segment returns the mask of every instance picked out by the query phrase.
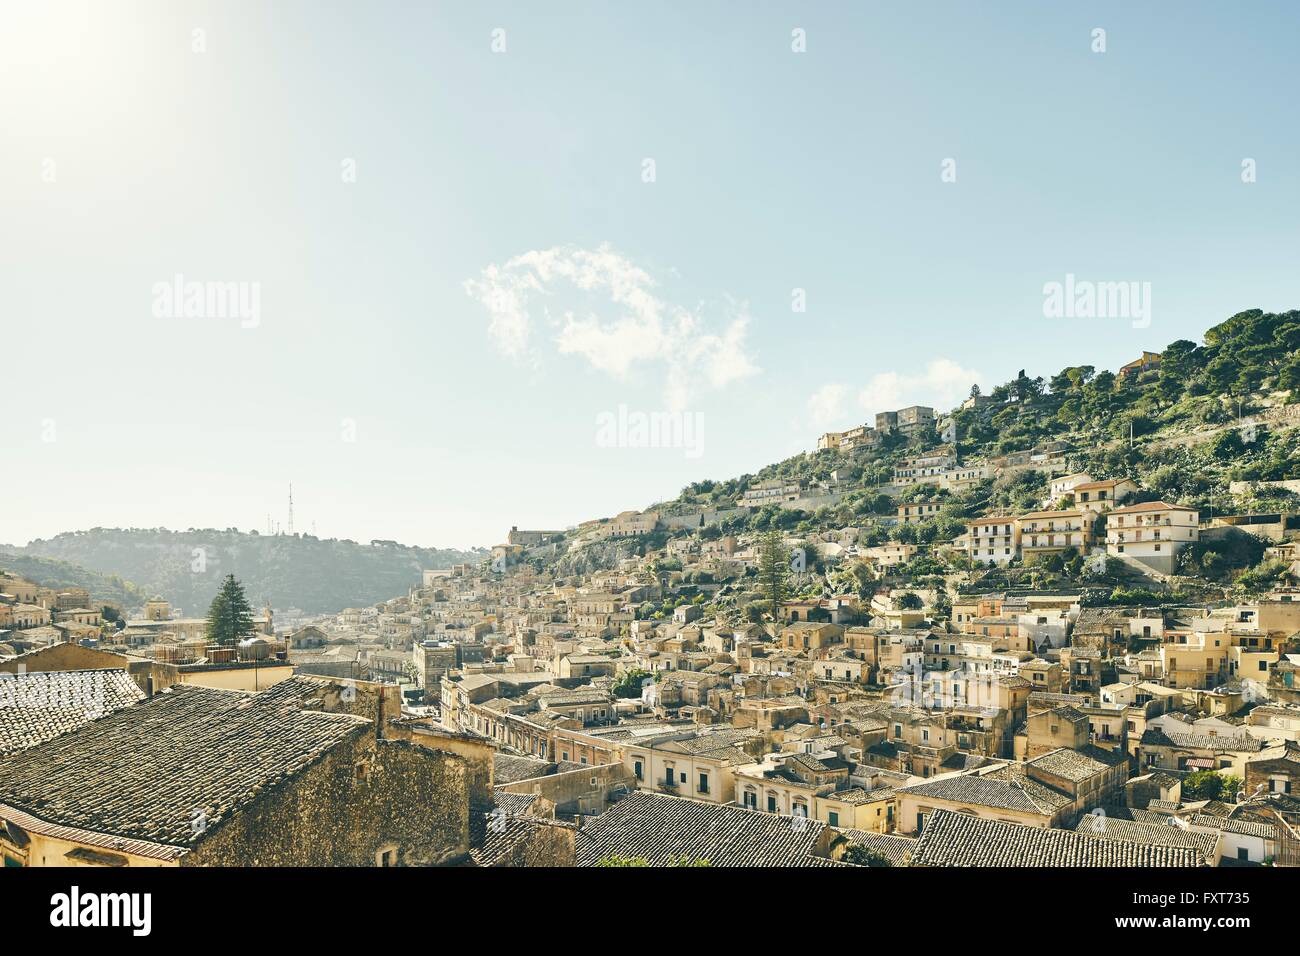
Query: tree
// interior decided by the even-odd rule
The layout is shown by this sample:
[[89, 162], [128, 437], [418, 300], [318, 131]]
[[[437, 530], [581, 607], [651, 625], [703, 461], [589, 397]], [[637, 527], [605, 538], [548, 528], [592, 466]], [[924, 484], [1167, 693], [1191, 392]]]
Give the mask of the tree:
[[758, 576], [761, 593], [767, 596], [770, 614], [776, 619], [781, 604], [787, 594], [790, 556], [779, 531], [772, 530], [765, 533], [762, 539], [759, 562]]
[[893, 865], [888, 858], [878, 851], [859, 844], [850, 844], [843, 854], [842, 861], [860, 866], [875, 867], [890, 867]]
[[233, 646], [242, 638], [254, 632], [252, 609], [245, 596], [242, 585], [234, 578], [233, 574], [227, 574], [220, 590], [210, 605], [207, 621], [207, 635], [210, 641], [220, 645]]
[[1233, 775], [1224, 775], [1212, 770], [1203, 770], [1188, 774], [1184, 779], [1182, 785], [1182, 795], [1184, 799], [1199, 800], [1235, 800], [1235, 795], [1241, 784], [1240, 778]]
[[905, 591], [893, 599], [894, 609], [901, 610], [919, 610], [923, 608], [924, 604], [920, 596], [911, 591]]

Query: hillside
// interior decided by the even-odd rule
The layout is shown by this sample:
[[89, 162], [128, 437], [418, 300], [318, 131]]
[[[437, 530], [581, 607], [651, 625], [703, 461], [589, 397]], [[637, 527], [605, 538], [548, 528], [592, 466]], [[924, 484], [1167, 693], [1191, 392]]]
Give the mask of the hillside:
[[[1132, 502], [1163, 499], [1199, 509], [1203, 518], [1225, 513], [1300, 512], [1294, 492], [1261, 483], [1300, 478], [1300, 313], [1249, 310], [1207, 330], [1201, 343], [1180, 339], [1127, 375], [1076, 365], [1047, 376], [1021, 375], [983, 395], [976, 388], [962, 408], [938, 412], [956, 423], [956, 449], [963, 463], [988, 462], [998, 466], [994, 476], [958, 491], [927, 484], [893, 485], [894, 467], [904, 459], [943, 444], [934, 429], [906, 437], [894, 431], [870, 449], [809, 451], [733, 479], [696, 481], [673, 499], [650, 506], [667, 516], [719, 513], [703, 535], [778, 530], [810, 541], [823, 532], [851, 526], [862, 529], [862, 542], [871, 547], [889, 541], [922, 545], [950, 541], [963, 533], [968, 519], [990, 515], [1023, 514], [1049, 505], [1050, 472], [1025, 465], [1001, 467], [1007, 456], [1059, 442], [1066, 450], [1064, 471], [1084, 471], [1096, 479], [1132, 477], [1142, 488]], [[1263, 545], [1250, 535], [1227, 535], [1212, 543], [1203, 542], [1184, 553], [1178, 581], [1137, 580], [1114, 568], [1099, 580], [1084, 568], [1082, 554], [1040, 569], [981, 571], [926, 555], [890, 573], [905, 582], [933, 583], [937, 574], [954, 574], [994, 585], [1009, 578], [1053, 586], [1096, 584], [1170, 588], [1262, 588], [1288, 572], [1263, 558]], [[778, 478], [802, 483], [816, 504], [811, 511], [786, 503], [737, 512], [735, 500], [757, 482]], [[915, 524], [895, 525], [898, 504], [918, 500], [939, 501], [938, 513]], [[691, 534], [673, 526], [657, 538]]]
[[[157, 593], [189, 615], [203, 615], [225, 574], [232, 573], [243, 582], [250, 598], [259, 605], [268, 600], [276, 608], [297, 607], [311, 615], [385, 600], [419, 582], [421, 569], [443, 568], [465, 561], [481, 561], [484, 553], [403, 546], [394, 542], [374, 542], [366, 546], [349, 540], [320, 539], [307, 535], [262, 535], [229, 530], [198, 529], [181, 532], [158, 529], [95, 529], [30, 542], [26, 547], [0, 549], [0, 564], [46, 584], [77, 583], [99, 595], [116, 580], [122, 595], [119, 599], [130, 609]], [[103, 578], [99, 586], [76, 576]]]
[[90, 591], [95, 608], [99, 607], [96, 601], [108, 602], [124, 608], [133, 608], [142, 604], [149, 596], [134, 584], [116, 575], [97, 572], [66, 561], [40, 557], [18, 552], [6, 546], [0, 546], [0, 567], [41, 586], [56, 589], [80, 587]]
[[[1202, 345], [1179, 339], [1162, 352], [1159, 368], [1124, 377], [1089, 366], [1068, 367], [1049, 377], [1021, 377], [997, 387], [975, 407], [953, 411], [961, 460], [987, 459], [1031, 449], [1048, 441], [1068, 442], [1072, 467], [1092, 472], [1094, 478], [1131, 476], [1155, 493], [1209, 509], [1212, 496], [1226, 504], [1229, 481], [1263, 481], [1300, 477], [1300, 447], [1295, 440], [1300, 408], [1300, 311], [1274, 314], [1253, 310], [1236, 315], [1206, 332]], [[835, 470], [854, 476], [844, 487], [845, 499], [827, 518], [838, 520], [870, 515], [891, 504], [876, 500], [871, 489], [888, 483], [898, 460], [941, 444], [936, 434], [906, 438], [893, 434], [876, 449], [858, 452], [819, 451], [795, 456], [734, 479], [697, 481], [672, 500], [651, 506], [670, 513], [732, 506], [736, 498], [758, 481], [780, 478], [829, 483]], [[809, 519], [805, 512], [763, 508], [748, 517], [749, 529], [762, 531], [770, 520], [792, 530]], [[986, 488], [987, 506], [996, 509], [1032, 504], [1037, 488], [1018, 496]], [[1277, 507], [1291, 496], [1282, 494], [1243, 504]]]

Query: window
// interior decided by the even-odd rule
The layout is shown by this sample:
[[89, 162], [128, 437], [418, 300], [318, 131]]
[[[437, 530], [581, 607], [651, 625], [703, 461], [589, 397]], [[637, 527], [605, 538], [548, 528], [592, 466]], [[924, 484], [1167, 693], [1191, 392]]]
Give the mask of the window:
[[382, 867], [396, 867], [398, 864], [398, 848], [394, 845], [390, 844], [382, 847], [376, 852], [376, 865]]
[[641, 760], [636, 760], [634, 763], [634, 776], [639, 781], [644, 779], [643, 772], [643, 765]]
[[775, 795], [769, 794], [767, 798], [767, 806], [768, 812], [775, 813], [777, 812], [777, 800]]
[[700, 772], [699, 776], [698, 785], [698, 792], [702, 794], [709, 794], [709, 781], [707, 773]]
[[828, 811], [828, 821], [831, 826], [839, 826], [839, 814], [835, 811]]

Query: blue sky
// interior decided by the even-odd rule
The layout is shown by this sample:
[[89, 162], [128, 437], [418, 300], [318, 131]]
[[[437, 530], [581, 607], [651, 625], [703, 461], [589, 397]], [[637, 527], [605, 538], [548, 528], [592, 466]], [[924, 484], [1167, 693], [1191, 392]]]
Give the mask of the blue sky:
[[[230, 3], [0, 3], [0, 240], [6, 423], [0, 484], [0, 542], [95, 526], [266, 528], [268, 512], [282, 522], [291, 481], [300, 531], [444, 546], [496, 543], [509, 526], [560, 527], [670, 497], [692, 479], [731, 477], [813, 446], [817, 435], [905, 403], [949, 405], [977, 380], [986, 390], [1022, 369], [1045, 375], [1079, 362], [1110, 368], [1247, 308], [1292, 309], [1300, 299], [1300, 137], [1295, 4], [741, 3]], [[1151, 283], [1151, 321], [1044, 318], [1043, 285], [1065, 278]], [[257, 284], [258, 322], [154, 314], [154, 288], [180, 274], [189, 281]], [[680, 448], [609, 447], [597, 439], [597, 417], [618, 410], [682, 412], [703, 422], [697, 457]], [[1244, 158], [1256, 160], [1257, 182], [1241, 182]], [[956, 182], [940, 181], [944, 160], [956, 160]], [[794, 29], [806, 31], [806, 53], [791, 51]], [[1106, 52], [1092, 52], [1094, 28], [1105, 29]], [[806, 312], [791, 310], [793, 289], [804, 289]]]

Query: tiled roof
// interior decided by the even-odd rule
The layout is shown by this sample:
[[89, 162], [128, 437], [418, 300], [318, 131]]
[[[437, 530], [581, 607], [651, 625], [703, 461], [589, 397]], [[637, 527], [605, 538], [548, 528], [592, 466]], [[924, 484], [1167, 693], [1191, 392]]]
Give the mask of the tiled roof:
[[613, 855], [644, 859], [654, 867], [682, 858], [707, 860], [712, 866], [795, 866], [830, 865], [832, 861], [811, 855], [826, 825], [810, 819], [794, 818], [731, 806], [710, 804], [689, 799], [638, 791], [630, 794], [602, 813], [587, 820], [578, 834], [577, 863], [581, 866], [595, 866], [602, 858]]
[[[1044, 754], [1029, 761], [1027, 765], [1041, 770], [1046, 773], [1077, 783], [1103, 772], [1126, 758], [1123, 754], [1118, 757], [1103, 752], [1097, 753], [1086, 751], [1061, 748]], [[1100, 759], [1103, 753], [1109, 759]]]
[[[691, 755], [731, 756], [722, 752], [735, 750], [736, 746], [759, 735], [758, 731], [750, 729], [726, 728], [717, 731], [700, 733], [681, 739], [661, 738], [652, 742], [650, 746]], [[748, 759], [737, 749], [735, 755], [737, 759]]]
[[0, 755], [12, 753], [40, 744], [91, 721], [143, 699], [144, 694], [126, 671], [117, 668], [58, 672], [0, 673]]
[[497, 790], [493, 795], [493, 801], [497, 810], [507, 814], [517, 816], [530, 814], [534, 805], [539, 798], [539, 794], [523, 794]]
[[1161, 500], [1157, 501], [1147, 502], [1115, 509], [1110, 512], [1111, 515], [1119, 515], [1171, 510], [1188, 511], [1196, 510], [1182, 505], [1171, 504]]
[[1200, 749], [1221, 752], [1256, 752], [1264, 748], [1264, 742], [1258, 738], [1245, 735], [1237, 736], [1198, 734], [1175, 731], [1165, 731], [1155, 727], [1150, 727], [1144, 731], [1140, 743], [1145, 746], [1166, 746], [1184, 749]]
[[895, 798], [895, 790], [891, 787], [883, 786], [870, 790], [860, 787], [852, 787], [825, 794], [823, 798], [839, 801], [853, 805], [862, 805]]
[[911, 856], [911, 866], [976, 867], [1191, 867], [1204, 865], [1204, 858], [1198, 849], [1135, 843], [1122, 840], [1091, 839], [1072, 831], [1026, 826], [982, 819], [967, 814], [938, 810], [928, 818]]
[[501, 813], [499, 807], [497, 812], [479, 815], [478, 820], [471, 823], [471, 841], [470, 858], [475, 866], [488, 867], [508, 864], [514, 851], [527, 841], [541, 828], [551, 826], [564, 827], [564, 824], [512, 812]]
[[[344, 739], [365, 733], [371, 722], [357, 717], [306, 711], [258, 700], [258, 694], [180, 685], [129, 708], [124, 708], [70, 732], [7, 758], [0, 779], [0, 801], [46, 821], [117, 836], [190, 847], [266, 789], [293, 777]], [[200, 812], [206, 820], [206, 829], [194, 828], [193, 821]]]
[[1158, 823], [1140, 822], [1090, 814], [1084, 814], [1074, 828], [1075, 832], [1094, 839], [1122, 841], [1160, 846], [1191, 847], [1201, 853], [1209, 863], [1213, 864], [1217, 858], [1217, 838], [1208, 834], [1187, 830], [1170, 822]]
[[1189, 821], [1193, 826], [1210, 828], [1234, 834], [1247, 835], [1272, 840], [1277, 839], [1277, 829], [1276, 825], [1256, 820], [1241, 818], [1226, 818], [1214, 815], [1200, 814], [1194, 814]]
[[523, 780], [549, 775], [555, 771], [555, 764], [539, 759], [498, 753], [493, 755], [493, 782], [497, 786], [513, 783]]
[[984, 775], [965, 774], [932, 780], [898, 789], [899, 793], [969, 805], [1037, 814], [1050, 817], [1071, 801], [1066, 796], [1025, 776], [1022, 768], [1008, 765]]

